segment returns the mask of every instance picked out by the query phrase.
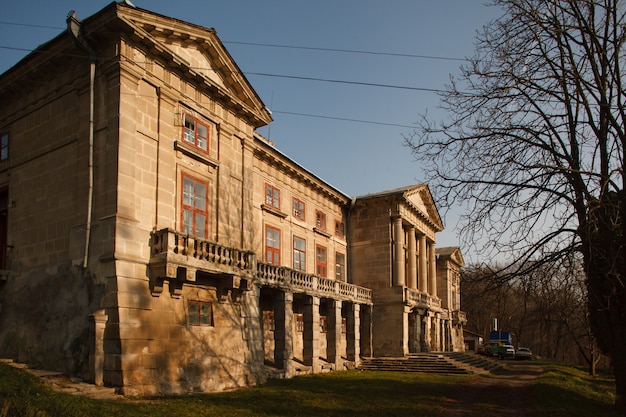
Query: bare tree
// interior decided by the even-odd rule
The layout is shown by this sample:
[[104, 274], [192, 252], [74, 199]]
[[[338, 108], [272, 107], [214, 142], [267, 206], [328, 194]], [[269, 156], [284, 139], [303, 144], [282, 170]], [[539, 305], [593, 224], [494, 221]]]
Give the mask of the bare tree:
[[616, 381], [616, 409], [626, 416], [626, 358], [623, 354], [626, 338], [625, 242], [626, 234], [623, 211], [626, 206], [624, 167], [626, 156], [626, 91], [622, 85], [621, 71], [626, 34], [625, 7], [621, 0], [493, 0], [504, 13], [478, 33], [476, 54], [441, 96], [441, 106], [450, 117], [440, 124], [433, 124], [425, 116], [412, 136], [405, 138], [417, 158], [429, 166], [430, 181], [443, 208], [465, 203], [470, 207], [461, 229], [465, 244], [474, 244], [489, 257], [508, 255], [520, 273], [528, 273], [542, 262], [550, 263], [576, 252], [581, 258], [585, 274], [591, 326], [601, 348], [611, 359]]

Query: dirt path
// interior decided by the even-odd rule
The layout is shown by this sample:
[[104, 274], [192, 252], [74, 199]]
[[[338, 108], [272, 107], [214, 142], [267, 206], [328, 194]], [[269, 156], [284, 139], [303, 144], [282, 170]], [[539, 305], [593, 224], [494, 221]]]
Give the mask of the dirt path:
[[471, 417], [475, 416], [486, 417], [492, 416], [509, 417], [530, 417], [527, 400], [529, 383], [543, 372], [543, 368], [537, 365], [527, 364], [508, 364], [506, 368], [486, 376], [477, 377], [458, 390], [445, 404], [441, 417]]

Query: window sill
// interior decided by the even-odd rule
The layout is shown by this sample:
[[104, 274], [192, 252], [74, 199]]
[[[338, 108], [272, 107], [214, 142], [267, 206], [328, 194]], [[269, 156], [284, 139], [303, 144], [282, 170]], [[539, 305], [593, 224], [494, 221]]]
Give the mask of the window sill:
[[282, 212], [271, 206], [265, 204], [261, 204], [261, 209], [270, 213], [274, 215], [282, 218], [286, 218], [287, 216], [287, 214]]
[[219, 161], [212, 158], [207, 154], [203, 155], [200, 150], [196, 150], [193, 146], [188, 145], [181, 141], [174, 141], [174, 149], [181, 152], [190, 157], [208, 165], [215, 167], [215, 168], [219, 166]]
[[324, 230], [314, 227], [313, 230], [316, 233], [324, 236], [328, 238], [332, 237], [331, 236], [331, 234]]

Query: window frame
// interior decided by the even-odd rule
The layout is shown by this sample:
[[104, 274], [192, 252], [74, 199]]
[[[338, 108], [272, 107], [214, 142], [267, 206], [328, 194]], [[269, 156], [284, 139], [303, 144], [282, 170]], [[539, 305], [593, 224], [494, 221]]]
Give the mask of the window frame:
[[327, 316], [320, 315], [319, 319], [320, 329], [320, 333], [327, 333], [328, 331], [328, 323]]
[[[265, 225], [265, 231], [264, 258], [265, 262], [274, 265], [281, 265], [281, 231], [280, 229], [270, 225]], [[269, 237], [268, 232], [277, 232], [277, 238], [273, 240], [279, 245], [276, 247], [268, 245], [268, 239]], [[268, 256], [270, 252], [273, 254], [271, 258]], [[277, 255], [277, 262], [275, 262], [275, 256], [273, 255]]]
[[[268, 183], [265, 183], [265, 194], [264, 198], [265, 204], [278, 210], [280, 210], [280, 189]], [[268, 193], [269, 190], [272, 193]]]
[[[302, 272], [306, 272], [306, 247], [307, 243], [305, 239], [298, 236], [294, 235], [292, 240], [293, 254], [293, 269]], [[303, 242], [303, 249], [296, 248], [296, 240]], [[299, 268], [296, 263], [297, 259], [301, 265]]]
[[[306, 206], [305, 202], [296, 197], [292, 197], [292, 213], [293, 217], [301, 220], [304, 221], [306, 217]], [[295, 207], [297, 203], [298, 207]], [[300, 208], [301, 205], [301, 210]]]
[[[209, 211], [209, 198], [210, 184], [208, 180], [204, 180], [184, 172], [181, 172], [181, 179], [180, 202], [181, 211], [180, 218], [181, 231], [204, 239], [208, 239]], [[204, 210], [198, 209], [195, 204], [197, 199], [197, 187], [200, 183], [205, 187]], [[193, 195], [194, 205], [186, 204], [185, 183], [186, 178], [193, 182]], [[205, 221], [203, 234], [199, 235], [196, 233], [198, 229], [196, 222], [198, 213], [204, 215]], [[191, 234], [188, 230], [185, 218], [186, 211], [190, 211], [192, 216]]]
[[320, 210], [316, 210], [316, 218], [315, 225], [316, 223], [316, 228], [320, 230], [326, 230], [326, 226], [327, 222], [326, 213]]
[[[316, 244], [315, 259], [315, 265], [316, 265], [315, 269], [316, 275], [326, 278], [328, 271], [328, 248], [322, 245]], [[323, 251], [324, 258], [322, 261], [320, 258], [321, 251]]]
[[9, 147], [10, 139], [9, 132], [0, 132], [0, 162], [8, 160], [9, 156]]
[[[212, 302], [196, 300], [187, 300], [187, 323], [189, 326], [200, 327], [214, 327], [214, 319], [213, 304]], [[208, 307], [209, 313], [209, 317], [208, 322], [204, 322], [203, 319], [202, 307]], [[192, 313], [191, 309], [193, 305], [198, 307], [198, 311]], [[191, 317], [196, 316], [198, 322], [192, 322]]]
[[345, 226], [343, 221], [338, 219], [335, 219], [335, 236], [339, 237], [340, 238], [345, 239]]
[[299, 313], [295, 313], [294, 316], [295, 325], [295, 329], [297, 333], [303, 333], [304, 331], [304, 318], [303, 314]]
[[[210, 154], [211, 145], [210, 141], [211, 133], [210, 125], [202, 121], [198, 118], [189, 113], [184, 112], [182, 118], [182, 129], [181, 140], [186, 144], [204, 153]], [[201, 126], [206, 129], [206, 136], [204, 139], [206, 142], [206, 149], [199, 144], [199, 137], [203, 138], [199, 132]], [[187, 127], [187, 119], [194, 123], [193, 130], [192, 130]], [[193, 132], [193, 141], [188, 140], [188, 132]]]
[[[335, 278], [337, 281], [346, 282], [346, 257], [345, 253], [341, 252], [336, 252], [335, 255]], [[339, 263], [339, 256], [343, 257], [343, 263]]]

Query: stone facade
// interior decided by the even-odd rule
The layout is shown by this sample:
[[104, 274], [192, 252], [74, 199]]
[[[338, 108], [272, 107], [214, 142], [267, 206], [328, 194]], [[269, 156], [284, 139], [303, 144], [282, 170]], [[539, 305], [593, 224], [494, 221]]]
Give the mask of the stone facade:
[[[427, 340], [431, 349], [457, 349], [451, 322], [462, 327], [454, 272], [432, 279], [430, 292], [413, 283], [412, 262], [403, 268], [394, 251], [414, 252], [390, 241], [389, 229], [401, 218], [403, 231], [392, 229], [405, 239], [414, 224], [432, 243], [428, 257], [433, 263], [435, 234], [443, 228], [431, 200], [425, 209], [405, 193], [390, 213], [387, 197], [352, 199], [291, 160], [254, 130], [271, 122], [271, 115], [212, 30], [114, 2], [88, 19], [70, 21], [81, 29], [75, 38], [69, 31], [54, 38], [0, 76], [0, 242], [0, 355], [42, 367], [63, 371], [137, 395], [223, 390], [258, 384], [270, 378], [357, 367], [362, 356], [404, 354], [418, 349], [408, 348], [413, 320], [428, 318]], [[454, 258], [440, 271], [456, 271], [463, 263]], [[427, 186], [417, 186], [418, 193], [427, 194]], [[392, 330], [388, 323], [397, 321], [399, 327]]]
[[363, 196], [355, 198], [350, 214], [351, 277], [353, 283], [373, 289], [374, 314], [373, 319], [373, 356], [404, 356], [408, 354], [429, 351], [464, 351], [462, 328], [465, 321], [464, 313], [460, 311], [459, 270], [464, 265], [459, 248], [436, 249], [435, 234], [444, 229], [427, 185], [417, 185]]

